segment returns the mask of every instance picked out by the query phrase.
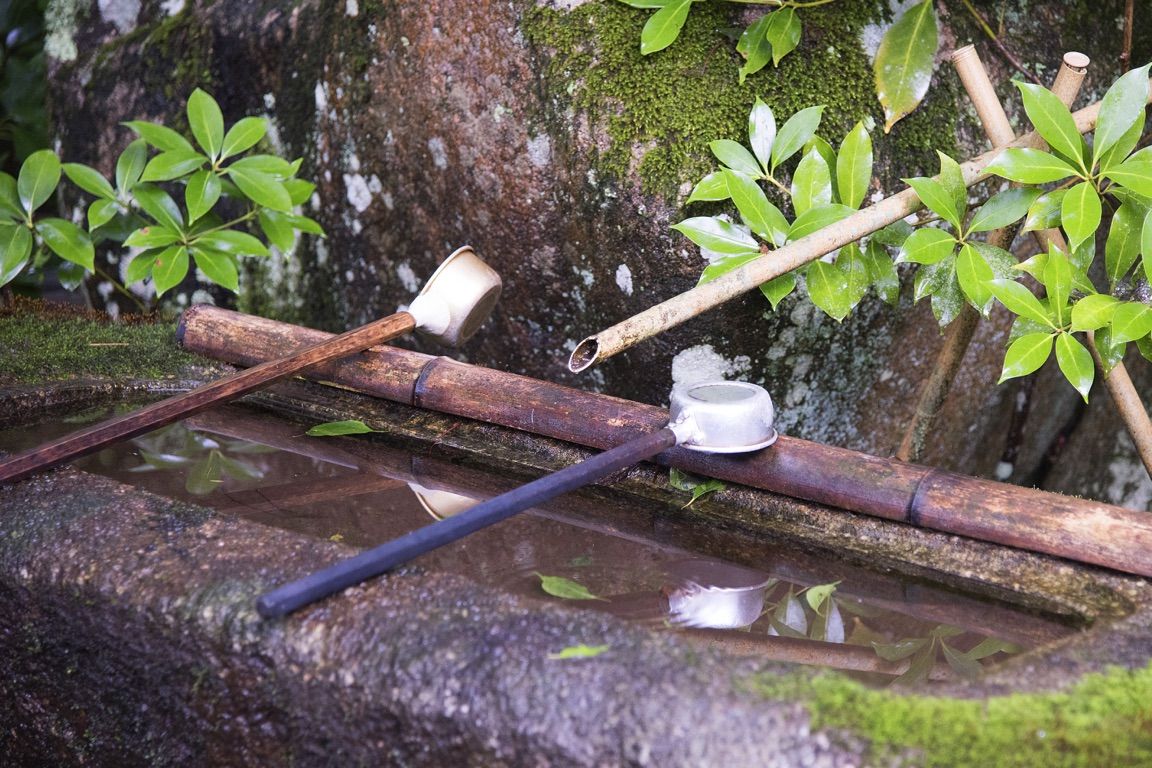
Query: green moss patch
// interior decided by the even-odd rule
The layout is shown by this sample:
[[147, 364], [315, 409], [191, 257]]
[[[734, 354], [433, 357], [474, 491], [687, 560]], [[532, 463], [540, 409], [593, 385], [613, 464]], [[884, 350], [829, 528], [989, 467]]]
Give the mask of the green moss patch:
[[168, 379], [197, 359], [176, 346], [174, 324], [143, 320], [113, 323], [102, 315], [76, 308], [18, 299], [11, 307], [0, 309], [0, 385], [27, 384], [95, 377], [124, 379], [133, 378]]
[[909, 764], [961, 766], [1121, 766], [1152, 765], [1152, 667], [1135, 670], [1113, 669], [1105, 673], [1088, 675], [1063, 692], [1025, 693], [979, 699], [954, 699], [871, 689], [835, 673], [823, 673], [813, 677], [761, 675], [753, 683], [753, 689], [765, 697], [804, 700], [813, 717], [813, 728], [844, 729], [870, 740], [872, 764], [884, 764], [886, 758], [902, 755]]

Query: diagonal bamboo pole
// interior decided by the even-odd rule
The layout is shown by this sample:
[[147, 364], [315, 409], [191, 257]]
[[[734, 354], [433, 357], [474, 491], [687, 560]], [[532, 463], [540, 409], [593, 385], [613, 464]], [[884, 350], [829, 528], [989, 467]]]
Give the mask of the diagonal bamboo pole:
[[[944, 343], [928, 377], [924, 382], [912, 420], [895, 455], [899, 460], [921, 462], [927, 439], [944, 404], [980, 321], [980, 314], [965, 302], [959, 315], [948, 327]], [[952, 56], [952, 62], [973, 104], [987, 136], [994, 149], [1002, 149], [1017, 138], [974, 46], [969, 45], [956, 50]], [[1052, 89], [1067, 107], [1075, 100], [1083, 81], [1088, 58], [1081, 54], [1065, 54]], [[987, 243], [1008, 251], [1019, 229], [1017, 225], [995, 230], [988, 235]]]
[[[579, 372], [638, 343], [694, 317], [766, 282], [805, 265], [833, 251], [881, 229], [924, 208], [914, 190], [909, 188], [855, 213], [839, 222], [747, 263], [717, 279], [680, 294], [583, 340], [572, 353], [568, 367], [574, 372]], [[970, 186], [988, 177], [985, 168], [1000, 155], [1000, 150], [991, 150], [961, 165], [966, 186]], [[1073, 116], [1078, 132], [1084, 133], [1095, 129], [1100, 107], [1098, 102], [1075, 112]], [[1043, 139], [1033, 131], [1011, 143], [1015, 147], [1033, 147]]]

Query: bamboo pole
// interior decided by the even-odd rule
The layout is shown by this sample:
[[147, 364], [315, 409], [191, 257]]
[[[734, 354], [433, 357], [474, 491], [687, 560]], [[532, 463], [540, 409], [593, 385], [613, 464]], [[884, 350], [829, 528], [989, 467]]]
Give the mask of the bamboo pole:
[[[942, 348], [921, 390], [913, 417], [895, 454], [901, 461], [921, 461], [927, 439], [944, 404], [980, 321], [980, 314], [966, 302], [958, 317], [949, 325]], [[968, 45], [956, 50], [952, 56], [952, 62], [971, 101], [993, 149], [1002, 149], [1017, 138], [974, 45]], [[1073, 102], [1083, 81], [1084, 68], [1074, 69], [1069, 62], [1070, 54], [1066, 54], [1052, 90], [1068, 107]], [[1009, 250], [1019, 229], [1019, 224], [991, 231], [986, 242], [996, 247]]]
[[[688, 320], [768, 281], [794, 270], [920, 210], [923, 206], [913, 189], [908, 188], [849, 216], [841, 221], [753, 260], [722, 276], [669, 299], [581, 341], [573, 351], [569, 361], [570, 371], [579, 372], [648, 338]], [[1000, 150], [991, 150], [961, 165], [965, 184], [970, 186], [986, 178], [985, 168], [1000, 155]], [[1100, 107], [1099, 102], [1076, 112], [1073, 116], [1078, 132], [1083, 133], [1094, 130]], [[1011, 147], [1033, 147], [1041, 138], [1034, 132], [1018, 138]]]
[[[1152, 516], [1101, 503], [967, 477], [948, 472], [781, 436], [774, 448], [739, 457], [711, 455], [676, 447], [657, 456], [656, 462], [680, 469], [863, 514], [1152, 577]], [[599, 449], [607, 449], [665, 426], [668, 417], [664, 409], [394, 348], [381, 347], [350, 359], [326, 364], [308, 376], [395, 401], [557, 438]], [[242, 365], [251, 365], [327, 337], [321, 332], [201, 305], [184, 313], [177, 336], [188, 350]]]

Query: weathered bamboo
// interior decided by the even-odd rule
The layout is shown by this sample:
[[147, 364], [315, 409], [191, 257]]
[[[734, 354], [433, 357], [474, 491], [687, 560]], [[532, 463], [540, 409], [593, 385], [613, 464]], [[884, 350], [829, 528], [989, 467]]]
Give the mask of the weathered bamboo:
[[[573, 351], [569, 361], [569, 369], [579, 372], [648, 338], [688, 320], [739, 295], [883, 228], [921, 209], [923, 205], [913, 190], [909, 188], [861, 210], [839, 222], [751, 261], [720, 277], [669, 299], [581, 341]], [[961, 165], [966, 186], [970, 186], [986, 178], [985, 168], [1000, 155], [1000, 150], [991, 150]], [[1082, 133], [1094, 130], [1099, 111], [1098, 102], [1073, 114], [1077, 130]], [[1034, 132], [1018, 138], [1011, 146], [1030, 147], [1042, 139]]]
[[[944, 404], [980, 321], [980, 314], [965, 302], [958, 316], [948, 327], [944, 342], [921, 390], [915, 411], [896, 454], [900, 460], [916, 462], [921, 460], [927, 439]], [[952, 62], [973, 105], [993, 149], [1001, 149], [1014, 141], [1016, 136], [975, 47], [970, 45], [956, 50], [952, 56]], [[1083, 67], [1079, 69], [1079, 77], [1065, 73], [1075, 71], [1069, 63], [1071, 54], [1067, 54], [1052, 89], [1068, 106], [1074, 101], [1083, 79]], [[1019, 229], [1019, 224], [991, 231], [986, 241], [993, 246], [1009, 250]]]
[[[742, 457], [710, 455], [678, 448], [661, 453], [656, 462], [702, 475], [735, 482], [834, 507], [1146, 576], [1152, 576], [1152, 518], [1111, 505], [1001, 484], [782, 436], [773, 448]], [[510, 374], [383, 346], [346, 361], [328, 364], [308, 375], [392, 400], [540, 434], [604, 450], [662, 427], [668, 420], [666, 410]], [[178, 333], [186, 349], [242, 365], [255, 364], [325, 338], [324, 333], [205, 306], [186, 311]]]

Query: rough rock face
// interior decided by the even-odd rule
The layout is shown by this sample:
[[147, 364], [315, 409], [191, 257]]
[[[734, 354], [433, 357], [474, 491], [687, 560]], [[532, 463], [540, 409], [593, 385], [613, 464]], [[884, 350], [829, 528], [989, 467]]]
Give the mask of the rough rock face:
[[[823, 134], [836, 143], [859, 118], [879, 118], [866, 47], [875, 43], [887, 4], [843, 1], [803, 12], [805, 36], [792, 56], [736, 85], [736, 58], [722, 32], [746, 12], [734, 5], [696, 5], [680, 40], [657, 56], [640, 57], [637, 40], [647, 14], [617, 3], [432, 0], [420, 3], [383, 1], [182, 3], [55, 0], [51, 108], [64, 155], [109, 170], [130, 135], [119, 123], [133, 118], [180, 120], [185, 97], [197, 85], [215, 94], [229, 119], [264, 113], [276, 124], [273, 148], [304, 159], [304, 174], [320, 184], [310, 211], [330, 233], [327, 241], [303, 243], [288, 261], [251, 266], [244, 280], [243, 308], [330, 329], [355, 326], [405, 303], [448, 251], [469, 242], [505, 276], [505, 295], [494, 319], [462, 353], [471, 361], [552, 379], [572, 380], [563, 363], [578, 340], [692, 286], [704, 263], [695, 247], [667, 227], [680, 218], [719, 210], [684, 202], [692, 182], [714, 166], [705, 146], [713, 138], [743, 139], [747, 110], [759, 95], [783, 117], [814, 103], [827, 104]], [[749, 378], [769, 386], [780, 406], [780, 427], [793, 434], [879, 453], [892, 452], [912, 411], [918, 386], [932, 365], [941, 338], [926, 307], [912, 307], [909, 285], [896, 311], [868, 298], [842, 325], [823, 316], [802, 296], [790, 298], [773, 314], [759, 295], [749, 295], [608, 361], [575, 381], [629, 398], [662, 402], [675, 369]], [[941, 9], [942, 52], [929, 100], [885, 137], [876, 129], [877, 195], [899, 190], [899, 178], [934, 171], [936, 147], [963, 159], [987, 148], [945, 57], [954, 47], [983, 38], [961, 7]], [[995, 316], [982, 329], [925, 460], [963, 471], [993, 473], [1004, 448], [1018, 385], [997, 386], [1007, 318]], [[1122, 0], [1070, 6], [1053, 1], [988, 5], [985, 12], [1003, 21], [1003, 41], [1048, 78], [1065, 47], [1081, 47], [1098, 61], [1081, 99], [1094, 101], [1114, 76]], [[1013, 478], [1044, 483], [1047, 451], [1075, 405], [1072, 390], [1045, 378], [1020, 443]], [[1102, 391], [1078, 426], [1094, 449], [1076, 462], [1107, 465], [1117, 452]], [[1005, 66], [990, 49], [981, 51], [1014, 116], [1019, 114]], [[1147, 500], [1147, 479], [1105, 487], [1110, 500]], [[1077, 491], [1102, 485], [1089, 477], [1061, 488]], [[1148, 41], [1138, 36], [1135, 60], [1147, 59]]]

